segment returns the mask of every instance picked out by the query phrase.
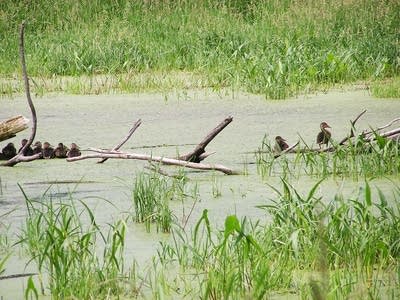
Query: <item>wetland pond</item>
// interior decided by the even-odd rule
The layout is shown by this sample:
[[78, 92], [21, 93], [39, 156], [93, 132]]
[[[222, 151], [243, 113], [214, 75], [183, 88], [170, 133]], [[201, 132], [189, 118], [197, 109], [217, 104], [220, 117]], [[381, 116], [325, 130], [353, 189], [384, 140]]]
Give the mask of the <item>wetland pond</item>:
[[[177, 203], [171, 203], [171, 208], [180, 223], [194, 206], [188, 222], [189, 227], [197, 222], [204, 209], [208, 209], [210, 220], [221, 227], [227, 215], [235, 215], [265, 221], [266, 213], [255, 206], [265, 204], [276, 197], [271, 186], [280, 187], [280, 176], [261, 177], [257, 172], [254, 152], [258, 150], [265, 135], [271, 140], [277, 135], [283, 136], [292, 145], [300, 136], [309, 144], [313, 144], [321, 121], [327, 121], [332, 128], [332, 137], [338, 141], [348, 134], [351, 120], [366, 108], [367, 112], [356, 125], [359, 129], [381, 126], [400, 115], [400, 100], [373, 99], [365, 90], [352, 91], [338, 91], [305, 96], [283, 101], [266, 101], [264, 97], [241, 93], [233, 95], [218, 94], [210, 91], [192, 91], [182, 94], [165, 95], [159, 94], [99, 95], [51, 95], [34, 99], [38, 117], [38, 128], [35, 140], [48, 141], [54, 146], [61, 142], [68, 146], [73, 142], [77, 143], [84, 154], [89, 147], [102, 148], [111, 148], [124, 137], [134, 122], [140, 118], [143, 123], [121, 150], [125, 151], [171, 157], [188, 152], [212, 129], [227, 116], [233, 116], [233, 121], [208, 145], [207, 150], [217, 152], [206, 159], [206, 163], [218, 163], [239, 171], [246, 171], [247, 175], [228, 176], [217, 172], [202, 172], [185, 169], [189, 186], [196, 187], [199, 201], [194, 204], [192, 199]], [[110, 159], [105, 164], [96, 164], [96, 158], [69, 163], [64, 160], [54, 159], [21, 163], [11, 168], [0, 167], [0, 212], [2, 228], [0, 234], [8, 234], [10, 241], [15, 241], [27, 214], [24, 197], [18, 183], [29, 198], [39, 199], [44, 193], [58, 199], [82, 199], [94, 212], [95, 217], [100, 226], [111, 223], [132, 211], [132, 191], [137, 173], [150, 171], [144, 168], [148, 164], [142, 161]], [[149, 264], [160, 240], [168, 240], [169, 234], [147, 233], [142, 224], [136, 224], [129, 218], [127, 229], [125, 251], [127, 266], [134, 260], [141, 266]], [[351, 179], [327, 178], [319, 187], [317, 193], [329, 202], [338, 192], [349, 196], [357, 194], [364, 181], [357, 182]], [[18, 114], [31, 117], [24, 96], [11, 99], [0, 99], [0, 121]], [[22, 299], [27, 278], [16, 279], [0, 280], [0, 299]], [[15, 251], [5, 266], [5, 275], [36, 271], [33, 264], [26, 266], [27, 261], [21, 252]], [[301, 176], [290, 181], [300, 192], [306, 193], [319, 179]], [[393, 176], [389, 179], [380, 178], [371, 180], [371, 186], [377, 186], [390, 196], [393, 183], [399, 184], [399, 178]], [[2, 141], [1, 148], [10, 141], [19, 146], [21, 139], [29, 135], [29, 129], [8, 141]], [[170, 165], [161, 168], [169, 173], [175, 173], [178, 169]]]

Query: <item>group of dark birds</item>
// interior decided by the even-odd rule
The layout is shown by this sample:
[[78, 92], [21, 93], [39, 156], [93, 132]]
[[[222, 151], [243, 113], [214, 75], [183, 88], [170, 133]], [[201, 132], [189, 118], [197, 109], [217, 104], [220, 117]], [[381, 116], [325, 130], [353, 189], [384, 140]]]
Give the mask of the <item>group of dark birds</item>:
[[[40, 158], [48, 159], [57, 158], [67, 158], [79, 156], [81, 155], [81, 153], [78, 146], [74, 143], [71, 144], [70, 148], [66, 147], [63, 143], [59, 143], [57, 147], [52, 147], [49, 142], [44, 142], [43, 145], [40, 141], [36, 141], [32, 147], [28, 147], [23, 151], [22, 156], [31, 156], [36, 154], [40, 154]], [[28, 141], [26, 138], [21, 141], [21, 146], [18, 151], [16, 149], [13, 143], [9, 143], [4, 147], [0, 153], [0, 159], [4, 160], [8, 160], [17, 155], [22, 149]]]
[[[320, 125], [320, 131], [317, 136], [316, 141], [319, 146], [320, 150], [323, 146], [323, 145], [327, 146], [331, 137], [331, 132], [327, 128], [331, 128], [326, 122], [322, 122]], [[275, 139], [275, 148], [274, 146], [275, 151], [279, 153], [288, 149], [289, 145], [287, 144], [285, 139], [280, 136], [276, 136]]]
[[[25, 156], [29, 156], [40, 153], [40, 157], [45, 159], [58, 158], [68, 158], [82, 155], [77, 145], [74, 143], [71, 144], [70, 148], [66, 147], [63, 143], [59, 143], [57, 147], [53, 148], [48, 142], [44, 142], [43, 144], [39, 141], [34, 143], [33, 147], [27, 147], [22, 154]], [[331, 127], [325, 122], [320, 123], [320, 131], [317, 136], [316, 141], [320, 148], [320, 150], [323, 145], [327, 146], [331, 137], [331, 132], [327, 129]], [[28, 141], [24, 138], [21, 142], [21, 146], [17, 153], [17, 151], [13, 143], [8, 143], [2, 150], [0, 154], [0, 159], [6, 160], [10, 159], [19, 153]], [[285, 139], [280, 136], [275, 136], [275, 151], [279, 153], [288, 149], [289, 145], [287, 144]]]

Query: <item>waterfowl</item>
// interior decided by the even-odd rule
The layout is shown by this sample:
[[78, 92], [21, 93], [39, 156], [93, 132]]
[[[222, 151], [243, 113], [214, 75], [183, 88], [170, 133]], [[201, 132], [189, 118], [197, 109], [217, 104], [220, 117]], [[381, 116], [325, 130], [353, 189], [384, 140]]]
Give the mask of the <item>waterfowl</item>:
[[17, 153], [16, 149], [13, 143], [9, 142], [2, 150], [2, 158], [8, 160], [15, 156]]
[[316, 141], [319, 146], [320, 150], [323, 144], [324, 144], [327, 146], [331, 137], [331, 132], [326, 128], [331, 128], [326, 122], [322, 122], [320, 125], [320, 130], [322, 130], [318, 133]]
[[42, 145], [40, 141], [36, 141], [33, 146], [33, 154], [43, 153], [42, 152]]
[[50, 143], [46, 142], [43, 143], [42, 153], [42, 157], [46, 159], [54, 158], [54, 149], [55, 148], [51, 147]]
[[[33, 155], [33, 150], [29, 145], [28, 149], [27, 147], [22, 154], [24, 156], [29, 156]], [[18, 151], [18, 154], [26, 144], [29, 141], [26, 139], [22, 139], [21, 142], [21, 146]]]
[[81, 155], [81, 151], [80, 153], [79, 148], [75, 143], [72, 143], [70, 149], [67, 154], [68, 158], [79, 156]]
[[67, 157], [67, 153], [69, 149], [64, 145], [62, 144], [64, 143], [59, 143], [57, 147], [54, 150], [54, 156], [57, 158], [65, 158]]
[[289, 145], [287, 144], [285, 139], [280, 136], [276, 136], [275, 139], [275, 144], [274, 148], [275, 152], [279, 153], [289, 148]]

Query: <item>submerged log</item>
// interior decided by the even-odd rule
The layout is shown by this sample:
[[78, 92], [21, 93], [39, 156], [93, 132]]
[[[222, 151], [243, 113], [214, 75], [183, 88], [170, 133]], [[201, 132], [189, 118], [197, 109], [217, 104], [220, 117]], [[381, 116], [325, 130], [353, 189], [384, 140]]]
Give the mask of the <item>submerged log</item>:
[[20, 115], [13, 117], [6, 120], [0, 123], [0, 141], [3, 141], [16, 136], [16, 132], [17, 133], [24, 130], [28, 128], [28, 125], [29, 119], [28, 119], [21, 115]]

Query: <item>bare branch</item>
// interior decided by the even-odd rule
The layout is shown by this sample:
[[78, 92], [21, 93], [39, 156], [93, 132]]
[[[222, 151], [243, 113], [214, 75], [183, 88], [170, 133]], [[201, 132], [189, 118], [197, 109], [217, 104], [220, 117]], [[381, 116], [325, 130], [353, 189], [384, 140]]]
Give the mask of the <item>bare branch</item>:
[[129, 153], [114, 151], [110, 151], [98, 149], [91, 148], [91, 151], [98, 152], [94, 154], [89, 154], [76, 157], [68, 158], [67, 159], [68, 162], [72, 162], [80, 160], [88, 159], [93, 158], [109, 158], [128, 159], [132, 159], [143, 160], [153, 162], [160, 162], [167, 165], [175, 165], [184, 167], [188, 168], [204, 170], [216, 170], [224, 173], [230, 175], [240, 174], [222, 165], [218, 164], [206, 164], [190, 162], [177, 159], [166, 158], [158, 156], [154, 156], [145, 154]]
[[[141, 124], [141, 119], [138, 119], [134, 124], [133, 126], [128, 133], [128, 135], [118, 144], [114, 147], [111, 151], [119, 150], [129, 139], [136, 130]], [[108, 158], [104, 158], [100, 160], [96, 163], [104, 163], [107, 159]]]
[[206, 146], [228, 125], [232, 122], [233, 118], [231, 115], [224, 120], [215, 128], [196, 146], [194, 150], [186, 154], [179, 157], [179, 160], [181, 160], [193, 162], [199, 162], [204, 159], [208, 156], [201, 156], [205, 151]]
[[22, 73], [24, 81], [27, 100], [31, 111], [32, 117], [33, 126], [32, 127], [32, 131], [27, 143], [21, 148], [18, 154], [6, 162], [1, 165], [6, 166], [13, 166], [20, 162], [30, 161], [39, 158], [36, 154], [28, 158], [23, 156], [24, 151], [31, 145], [35, 137], [37, 128], [37, 120], [36, 111], [30, 94], [29, 79], [27, 73], [25, 58], [24, 43], [24, 37], [25, 21], [21, 22], [20, 31], [19, 50], [22, 69]]
[[295, 147], [299, 145], [299, 141], [297, 142], [296, 143], [285, 150], [278, 154], [274, 155], [274, 158], [277, 158], [284, 154], [289, 153], [295, 152], [293, 151], [292, 151]]

